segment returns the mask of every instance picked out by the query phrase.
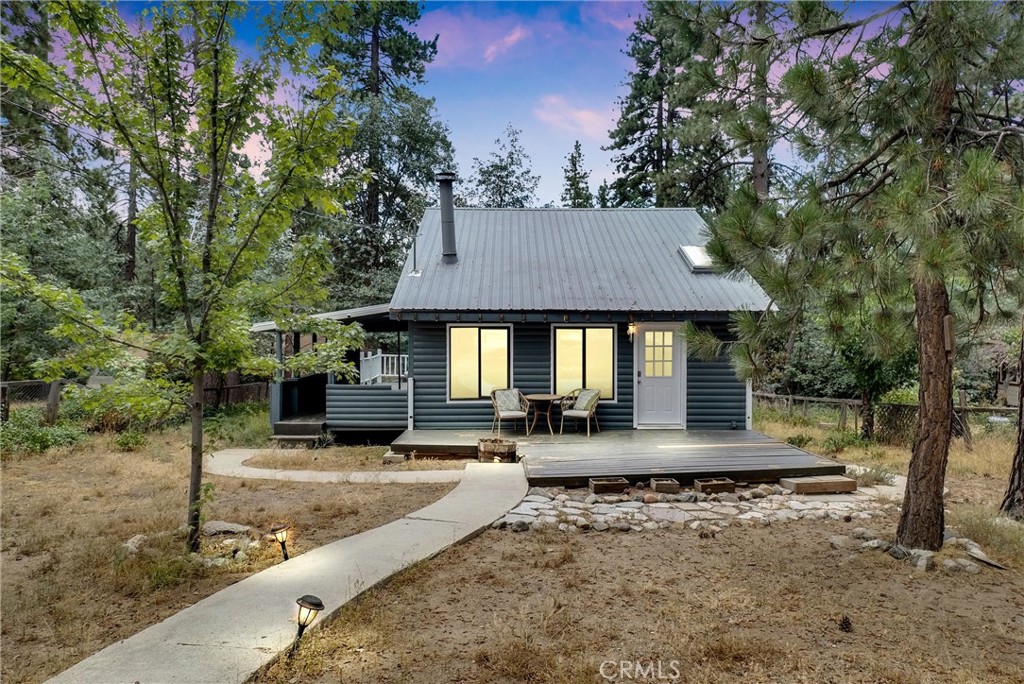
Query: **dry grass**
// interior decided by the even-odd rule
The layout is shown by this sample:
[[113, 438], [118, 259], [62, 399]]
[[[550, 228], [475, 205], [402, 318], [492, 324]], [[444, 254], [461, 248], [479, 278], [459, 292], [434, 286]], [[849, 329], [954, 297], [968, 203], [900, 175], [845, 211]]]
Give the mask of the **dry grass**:
[[[883, 554], [839, 552], [828, 548], [827, 537], [850, 529], [842, 523], [800, 522], [781, 527], [731, 528], [714, 540], [702, 540], [687, 529], [638, 534], [539, 535], [491, 531], [416, 567], [413, 576], [370, 591], [356, 606], [347, 607], [290, 661], [280, 662], [254, 680], [261, 683], [310, 682], [417, 682], [460, 681], [566, 683], [606, 681], [600, 677], [625, 663], [633, 681], [738, 682], [885, 682], [917, 684], [936, 682], [1016, 682], [1024, 663], [1024, 580], [1018, 570], [956, 576], [933, 573], [923, 576]], [[838, 628], [841, 615], [852, 618], [852, 633]]]
[[[152, 434], [147, 448], [130, 454], [113, 451], [110, 437], [94, 436], [80, 448], [12, 458], [3, 462], [2, 541], [2, 655], [2, 681], [22, 682], [43, 680], [112, 642], [131, 635], [251, 573], [280, 562], [280, 551], [271, 542], [249, 552], [247, 561], [210, 569], [187, 557], [179, 528], [184, 521], [188, 469], [184, 430]], [[207, 478], [214, 483], [213, 501], [204, 508], [205, 517], [247, 524], [260, 531], [281, 520], [295, 526], [289, 549], [295, 556], [320, 545], [390, 521], [441, 497], [451, 485], [327, 485]], [[204, 540], [203, 555], [230, 555], [231, 548], [216, 540]], [[139, 533], [149, 538], [137, 555], [128, 554], [121, 544]]]
[[283, 449], [265, 450], [244, 462], [247, 466], [280, 470], [315, 470], [345, 472], [350, 471], [387, 471], [464, 469], [468, 459], [442, 459], [426, 458], [408, 459], [398, 464], [387, 464], [382, 461], [382, 456], [388, 452], [388, 448], [379, 446], [345, 446], [319, 449]]

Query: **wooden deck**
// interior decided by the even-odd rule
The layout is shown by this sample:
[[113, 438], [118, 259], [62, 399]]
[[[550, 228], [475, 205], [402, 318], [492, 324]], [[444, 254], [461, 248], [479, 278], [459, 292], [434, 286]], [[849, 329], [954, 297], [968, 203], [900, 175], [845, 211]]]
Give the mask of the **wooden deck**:
[[[552, 436], [543, 431], [526, 436], [520, 432], [502, 433], [518, 442], [518, 453], [524, 464], [529, 482], [536, 485], [587, 486], [588, 478], [618, 476], [633, 482], [646, 481], [652, 476], [675, 478], [685, 485], [697, 478], [721, 476], [744, 482], [773, 482], [782, 477], [840, 474], [845, 472], [845, 465], [818, 456], [753, 431], [621, 430], [593, 434], [589, 439], [585, 435], [569, 434]], [[477, 439], [494, 435], [487, 431], [461, 430], [411, 430], [402, 434], [390, 447], [397, 453], [410, 453], [414, 451], [419, 455], [446, 455], [475, 456]]]

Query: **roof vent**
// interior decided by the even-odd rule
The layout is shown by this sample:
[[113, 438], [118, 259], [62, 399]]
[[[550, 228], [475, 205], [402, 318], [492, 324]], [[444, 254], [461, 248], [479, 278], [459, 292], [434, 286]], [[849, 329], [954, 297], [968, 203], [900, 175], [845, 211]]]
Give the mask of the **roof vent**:
[[712, 273], [712, 260], [703, 246], [693, 245], [679, 245], [678, 251], [693, 273]]

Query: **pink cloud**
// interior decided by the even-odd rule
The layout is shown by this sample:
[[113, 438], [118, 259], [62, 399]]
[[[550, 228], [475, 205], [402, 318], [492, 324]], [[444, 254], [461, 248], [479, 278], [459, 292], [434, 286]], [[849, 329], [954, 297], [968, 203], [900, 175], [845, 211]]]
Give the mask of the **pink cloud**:
[[533, 110], [534, 116], [541, 121], [557, 129], [597, 141], [608, 141], [608, 132], [613, 126], [615, 118], [615, 112], [611, 109], [604, 111], [573, 107], [562, 95], [547, 95], [542, 97]]
[[606, 24], [622, 32], [631, 32], [639, 15], [642, 11], [642, 6], [636, 2], [585, 2], [580, 4], [580, 18], [586, 22], [601, 24]]
[[541, 13], [539, 20], [531, 20], [528, 28], [524, 25], [522, 17], [512, 13], [495, 13], [493, 6], [471, 3], [462, 4], [426, 11], [413, 29], [420, 37], [429, 40], [438, 35], [438, 52], [431, 66], [435, 68], [456, 67], [477, 68], [500, 61], [499, 58], [518, 48], [517, 52], [540, 39], [547, 41], [565, 33], [565, 28], [555, 15]]
[[484, 52], [484, 58], [486, 62], [490, 63], [499, 55], [504, 53], [526, 38], [530, 36], [530, 32], [520, 24], [513, 29], [499, 40], [489, 45]]

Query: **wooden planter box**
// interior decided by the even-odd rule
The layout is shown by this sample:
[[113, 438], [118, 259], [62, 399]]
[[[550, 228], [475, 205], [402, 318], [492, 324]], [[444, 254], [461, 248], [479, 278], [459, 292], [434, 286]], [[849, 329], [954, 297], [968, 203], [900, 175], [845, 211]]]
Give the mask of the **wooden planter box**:
[[728, 478], [707, 478], [705, 479], [696, 479], [694, 482], [694, 488], [699, 492], [707, 494], [718, 493], [731, 493], [735, 491], [735, 482]]
[[516, 458], [517, 444], [514, 440], [502, 438], [483, 438], [478, 441], [478, 460], [481, 462], [515, 462]]
[[589, 486], [592, 493], [597, 494], [616, 493], [621, 493], [629, 488], [629, 483], [625, 478], [619, 477], [609, 477], [605, 478], [589, 478]]
[[675, 478], [651, 478], [650, 483], [651, 490], [657, 493], [676, 494], [680, 492], [680, 484]]

